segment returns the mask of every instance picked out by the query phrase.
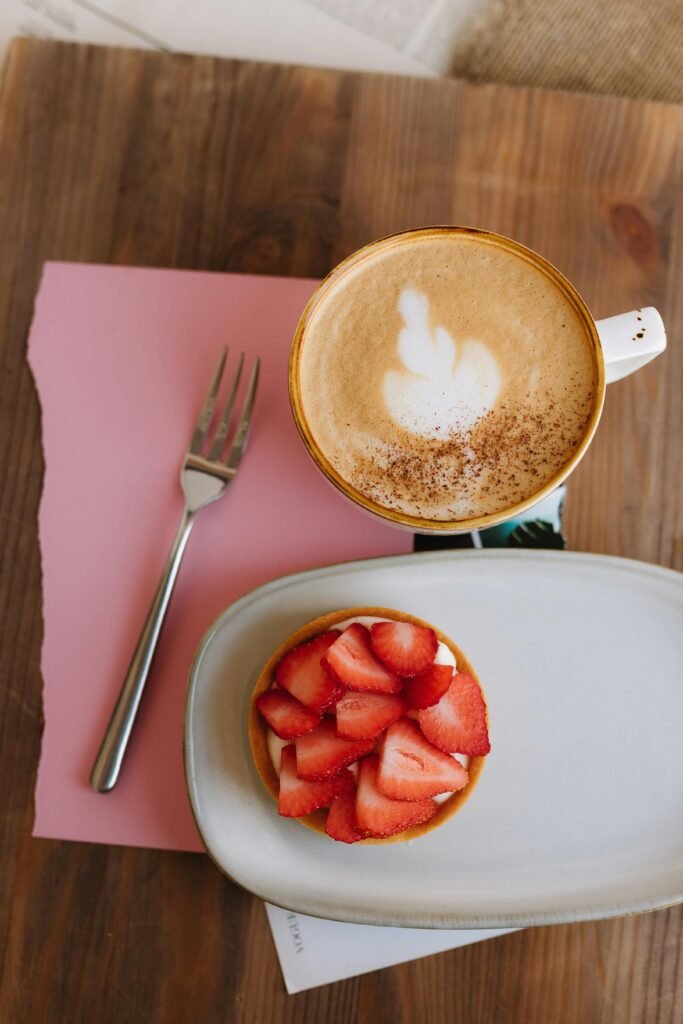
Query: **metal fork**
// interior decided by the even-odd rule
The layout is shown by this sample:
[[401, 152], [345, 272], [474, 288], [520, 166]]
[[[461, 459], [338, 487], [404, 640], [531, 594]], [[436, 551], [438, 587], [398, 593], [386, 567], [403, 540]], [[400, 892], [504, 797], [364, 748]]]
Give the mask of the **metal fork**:
[[98, 792], [110, 791], [116, 784], [148, 677], [166, 613], [196, 513], [223, 494], [236, 474], [245, 451], [256, 394], [260, 363], [257, 358], [252, 370], [241, 413], [229, 451], [223, 455], [231, 425], [233, 409], [244, 362], [244, 354], [240, 356], [226, 402], [216, 428], [208, 453], [203, 454], [227, 357], [227, 347], [222, 353], [181, 469], [180, 480], [185, 498], [185, 508], [175, 540], [137, 644], [93, 767], [90, 779], [91, 786]]

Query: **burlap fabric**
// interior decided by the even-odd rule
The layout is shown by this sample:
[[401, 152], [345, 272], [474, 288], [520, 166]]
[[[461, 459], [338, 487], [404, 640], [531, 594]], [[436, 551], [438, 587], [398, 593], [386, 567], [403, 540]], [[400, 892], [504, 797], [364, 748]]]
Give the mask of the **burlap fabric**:
[[453, 75], [470, 79], [679, 102], [683, 102], [683, 0], [488, 0], [460, 31], [453, 47], [449, 71]]

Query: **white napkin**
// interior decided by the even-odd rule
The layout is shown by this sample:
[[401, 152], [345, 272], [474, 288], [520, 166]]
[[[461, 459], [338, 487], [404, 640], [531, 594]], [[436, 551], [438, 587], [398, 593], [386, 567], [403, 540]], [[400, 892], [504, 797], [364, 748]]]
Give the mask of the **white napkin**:
[[350, 924], [312, 917], [290, 912], [269, 904], [265, 905], [287, 992], [291, 994], [433, 954], [509, 933], [517, 929], [458, 930], [395, 928]]

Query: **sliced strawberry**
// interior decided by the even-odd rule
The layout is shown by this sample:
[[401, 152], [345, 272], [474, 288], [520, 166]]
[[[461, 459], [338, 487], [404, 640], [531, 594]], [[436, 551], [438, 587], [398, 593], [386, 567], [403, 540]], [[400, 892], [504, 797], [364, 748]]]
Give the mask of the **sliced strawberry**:
[[379, 759], [376, 755], [369, 755], [360, 762], [356, 803], [356, 816], [359, 827], [374, 837], [388, 837], [429, 820], [437, 812], [438, 804], [430, 799], [407, 801], [391, 799], [381, 793], [377, 786]]
[[454, 670], [451, 665], [439, 664], [434, 663], [424, 672], [407, 680], [404, 686], [403, 695], [409, 708], [427, 708], [438, 702], [448, 689], [453, 678]]
[[361, 691], [396, 693], [402, 688], [402, 681], [396, 673], [386, 668], [376, 657], [372, 650], [369, 631], [361, 623], [352, 623], [328, 649], [323, 659], [323, 664], [333, 677], [350, 689]]
[[423, 800], [441, 793], [454, 792], [463, 788], [468, 783], [468, 772], [455, 758], [432, 745], [423, 735], [416, 722], [404, 717], [388, 728], [379, 757], [379, 766], [377, 778], [377, 788], [386, 796], [394, 800]]
[[336, 734], [335, 721], [331, 718], [324, 718], [316, 729], [296, 740], [297, 773], [301, 779], [317, 780], [327, 778], [341, 771], [373, 748], [375, 744], [375, 739], [352, 740], [341, 738]]
[[427, 670], [433, 663], [437, 653], [438, 641], [434, 629], [397, 621], [385, 621], [372, 624], [370, 632], [372, 649], [377, 656], [389, 669], [404, 677], [415, 676]]
[[321, 659], [340, 636], [339, 631], [331, 630], [316, 637], [310, 641], [290, 650], [281, 660], [277, 666], [275, 675], [277, 683], [303, 704], [315, 711], [320, 712], [335, 702], [344, 690], [330, 676], [321, 664]]
[[335, 706], [336, 730], [339, 736], [350, 739], [369, 739], [377, 736], [389, 725], [403, 716], [408, 708], [401, 694], [365, 693], [348, 690]]
[[282, 739], [293, 739], [311, 731], [320, 723], [320, 715], [316, 712], [302, 704], [288, 693], [277, 687], [273, 687], [260, 695], [255, 702], [259, 711], [273, 732]]
[[356, 800], [355, 784], [353, 790], [335, 798], [327, 815], [325, 830], [328, 836], [336, 840], [350, 844], [365, 839], [365, 833], [358, 827], [355, 808]]
[[482, 756], [489, 753], [490, 747], [486, 717], [486, 706], [479, 686], [475, 680], [465, 673], [457, 672], [454, 677], [447, 691], [438, 703], [419, 712], [419, 725], [428, 740], [443, 751], [451, 753], [457, 752], [471, 756]]
[[353, 775], [347, 771], [332, 778], [321, 781], [306, 781], [299, 778], [296, 772], [296, 755], [294, 745], [284, 746], [281, 753], [280, 780], [278, 810], [280, 815], [288, 817], [302, 817], [322, 807], [329, 807], [335, 798], [346, 793], [353, 793], [355, 786]]

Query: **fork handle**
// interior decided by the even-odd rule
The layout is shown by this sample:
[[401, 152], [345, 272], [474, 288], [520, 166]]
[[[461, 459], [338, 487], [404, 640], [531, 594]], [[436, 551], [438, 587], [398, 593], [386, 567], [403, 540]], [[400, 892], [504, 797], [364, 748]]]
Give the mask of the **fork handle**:
[[194, 513], [186, 508], [165, 567], [128, 668], [124, 681], [92, 769], [90, 780], [91, 786], [98, 792], [109, 792], [116, 784], [129, 741], [152, 664], [158, 641], [186, 546], [194, 521]]

